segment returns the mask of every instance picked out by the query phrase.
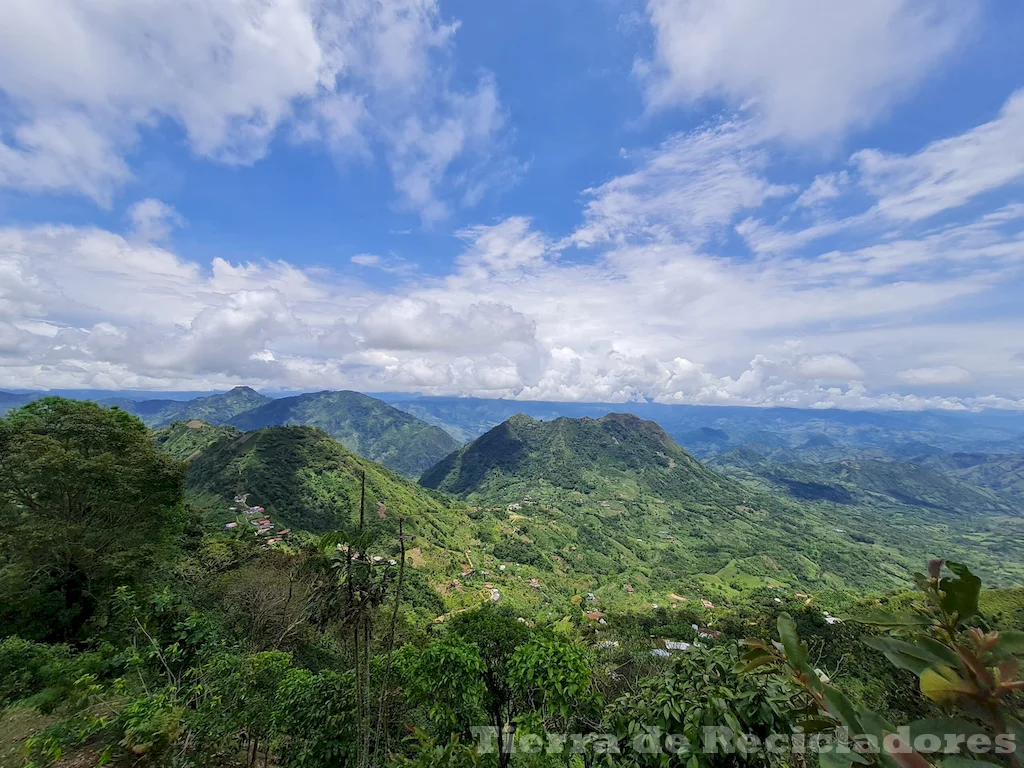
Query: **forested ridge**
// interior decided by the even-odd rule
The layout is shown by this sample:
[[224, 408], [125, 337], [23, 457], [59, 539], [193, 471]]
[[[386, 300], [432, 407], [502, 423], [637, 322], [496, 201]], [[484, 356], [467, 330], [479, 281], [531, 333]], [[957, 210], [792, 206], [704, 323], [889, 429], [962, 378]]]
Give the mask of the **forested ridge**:
[[[420, 486], [354, 452], [313, 426], [272, 426], [244, 432], [192, 418], [152, 431], [123, 409], [45, 397], [10, 412], [0, 426], [0, 765], [7, 766], [503, 766], [759, 766], [1020, 767], [1017, 754], [994, 747], [1024, 737], [1019, 659], [1024, 655], [1024, 600], [1012, 505], [995, 498], [991, 512], [1003, 529], [964, 526], [949, 500], [938, 499], [930, 519], [890, 495], [894, 527], [927, 527], [928, 540], [882, 541], [886, 522], [875, 503], [803, 502], [773, 494], [782, 477], [752, 471], [746, 482], [722, 475], [685, 452], [657, 424], [627, 415], [542, 422], [516, 416], [429, 469]], [[704, 748], [705, 727], [763, 740], [775, 733], [877, 736], [879, 751], [806, 751], [787, 740], [785, 749], [729, 754]], [[800, 482], [841, 483], [853, 494], [891, 492], [891, 478], [813, 475]], [[915, 738], [923, 734], [961, 735], [947, 755]], [[657, 750], [637, 750], [637, 738], [654, 733]], [[968, 736], [989, 740], [988, 752], [968, 749]], [[888, 737], [898, 732], [912, 742], [904, 751]], [[977, 571], [1001, 588], [983, 589]]]

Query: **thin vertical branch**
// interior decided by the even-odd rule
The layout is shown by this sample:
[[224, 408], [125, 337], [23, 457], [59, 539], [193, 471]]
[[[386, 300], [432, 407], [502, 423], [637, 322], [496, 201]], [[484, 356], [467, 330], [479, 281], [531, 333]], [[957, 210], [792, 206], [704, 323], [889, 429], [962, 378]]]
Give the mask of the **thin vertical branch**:
[[[385, 721], [387, 713], [388, 694], [389, 688], [397, 621], [403, 584], [406, 554], [403, 523], [403, 519], [399, 516], [399, 533], [400, 555], [398, 577], [387, 645], [387, 654], [378, 717], [374, 750], [375, 755], [379, 754], [381, 735], [385, 728]], [[389, 747], [387, 734], [385, 734], [385, 752]]]
[[359, 533], [363, 532], [365, 517], [365, 497], [366, 475], [365, 469], [364, 471], [363, 469], [361, 479], [361, 492], [359, 512]]

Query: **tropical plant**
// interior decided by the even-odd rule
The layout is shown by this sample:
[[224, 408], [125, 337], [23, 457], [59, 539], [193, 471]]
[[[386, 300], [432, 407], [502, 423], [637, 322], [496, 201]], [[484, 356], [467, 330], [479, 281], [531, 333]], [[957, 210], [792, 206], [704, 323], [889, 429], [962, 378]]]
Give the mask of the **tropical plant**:
[[810, 665], [806, 643], [801, 642], [793, 619], [785, 613], [778, 620], [780, 642], [770, 644], [750, 638], [744, 658], [746, 672], [771, 667], [802, 688], [813, 703], [805, 712], [804, 728], [820, 733], [852, 735], [852, 750], [833, 746], [818, 754], [822, 764], [846, 768], [854, 763], [923, 768], [936, 761], [946, 768], [980, 767], [994, 760], [1018, 768], [1022, 765], [1014, 747], [1024, 738], [1024, 725], [1020, 718], [1020, 692], [1024, 690], [1024, 680], [1020, 679], [1021, 659], [1024, 655], [1024, 631], [997, 631], [983, 626], [978, 611], [981, 581], [961, 563], [931, 560], [927, 574], [915, 575], [920, 597], [909, 615], [877, 614], [858, 620], [888, 630], [888, 636], [867, 639], [867, 643], [883, 653], [894, 665], [917, 675], [921, 692], [955, 717], [921, 719], [899, 728], [867, 708], [858, 707], [821, 672]]

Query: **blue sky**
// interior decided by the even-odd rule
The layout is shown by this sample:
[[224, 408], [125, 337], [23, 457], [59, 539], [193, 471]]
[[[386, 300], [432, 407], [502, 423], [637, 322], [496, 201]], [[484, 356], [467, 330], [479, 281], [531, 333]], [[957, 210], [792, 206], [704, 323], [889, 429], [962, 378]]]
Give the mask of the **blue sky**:
[[838, 5], [801, 0], [681, 0], [487, 3], [434, 0], [220, 0], [216, 2], [16, 0], [0, 8], [0, 388], [213, 389], [243, 383], [271, 390], [343, 388], [537, 399], [682, 402], [862, 408], [1024, 408], [1024, 314], [1020, 306], [1024, 244], [1024, 8], [1019, 3], [880, 0]]

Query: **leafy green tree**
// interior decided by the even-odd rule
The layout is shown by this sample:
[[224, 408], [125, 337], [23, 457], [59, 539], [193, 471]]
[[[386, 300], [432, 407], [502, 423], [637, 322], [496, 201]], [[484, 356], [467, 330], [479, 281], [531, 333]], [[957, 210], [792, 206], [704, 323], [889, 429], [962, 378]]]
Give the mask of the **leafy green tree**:
[[628, 763], [640, 765], [685, 765], [689, 768], [713, 768], [736, 765], [738, 761], [754, 766], [773, 766], [785, 764], [789, 755], [778, 755], [770, 751], [730, 754], [723, 748], [720, 752], [705, 749], [706, 729], [717, 729], [724, 743], [736, 745], [732, 736], [751, 734], [763, 740], [773, 733], [789, 733], [794, 720], [793, 710], [801, 708], [800, 689], [790, 683], [764, 675], [741, 675], [738, 671], [739, 652], [733, 644], [703, 649], [691, 649], [677, 657], [663, 675], [642, 680], [636, 692], [619, 698], [609, 710], [607, 724], [623, 742], [622, 758]]
[[407, 667], [405, 674], [407, 693], [413, 703], [421, 706], [430, 720], [439, 726], [443, 733], [461, 733], [467, 730], [467, 725], [475, 723], [482, 713], [487, 692], [484, 683], [485, 663], [477, 646], [457, 637], [444, 637], [427, 646]]
[[276, 763], [285, 768], [314, 768], [355, 764], [359, 742], [358, 720], [354, 692], [354, 676], [350, 673], [340, 673], [330, 670], [324, 670], [316, 674], [304, 669], [293, 669], [286, 674], [278, 687], [277, 704], [273, 714], [274, 731], [277, 745]]
[[524, 710], [537, 716], [537, 724], [556, 730], [567, 730], [577, 714], [581, 719], [594, 718], [600, 697], [592, 687], [593, 656], [589, 651], [565, 638], [552, 634], [536, 633], [530, 640], [517, 648], [509, 662], [509, 671], [515, 693], [522, 699]]
[[292, 667], [290, 655], [280, 652], [265, 652], [245, 657], [229, 652], [218, 655], [196, 671], [202, 697], [202, 704], [199, 710], [203, 733], [217, 745], [236, 744], [240, 734], [247, 745], [248, 765], [254, 765], [262, 747], [263, 752], [269, 754], [272, 748], [273, 728], [273, 714], [277, 705], [278, 687]]
[[185, 465], [156, 450], [143, 423], [129, 414], [90, 403], [49, 397], [19, 408], [0, 421], [0, 617], [0, 627], [32, 638], [65, 640], [75, 638], [90, 619], [103, 609], [116, 587], [136, 583], [151, 574], [158, 554], [184, 519], [181, 502]]
[[476, 610], [456, 615], [450, 621], [448, 632], [477, 646], [483, 662], [483, 680], [485, 691], [483, 706], [489, 720], [489, 724], [497, 730], [500, 768], [505, 768], [511, 755], [504, 749], [505, 727], [512, 723], [517, 713], [517, 701], [511, 677], [510, 664], [517, 649], [530, 639], [530, 630], [523, 622], [519, 622], [508, 609], [487, 605]]

